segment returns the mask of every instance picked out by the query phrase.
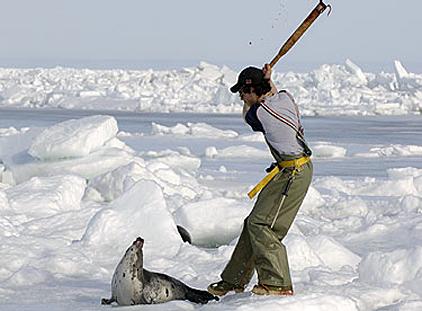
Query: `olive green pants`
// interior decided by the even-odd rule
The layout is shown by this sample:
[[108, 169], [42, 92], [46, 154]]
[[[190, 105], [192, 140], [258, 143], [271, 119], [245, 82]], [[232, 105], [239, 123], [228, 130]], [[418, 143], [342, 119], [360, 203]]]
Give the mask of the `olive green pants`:
[[254, 269], [257, 271], [259, 283], [272, 286], [292, 288], [286, 249], [281, 241], [286, 235], [304, 199], [311, 182], [313, 170], [312, 163], [308, 161], [295, 176], [287, 196], [272, 229], [271, 225], [276, 215], [286, 185], [291, 174], [291, 170], [285, 170], [279, 173], [261, 190], [253, 209], [245, 220], [241, 235], [230, 260], [221, 275], [222, 280], [237, 285], [244, 286], [248, 284], [253, 275]]

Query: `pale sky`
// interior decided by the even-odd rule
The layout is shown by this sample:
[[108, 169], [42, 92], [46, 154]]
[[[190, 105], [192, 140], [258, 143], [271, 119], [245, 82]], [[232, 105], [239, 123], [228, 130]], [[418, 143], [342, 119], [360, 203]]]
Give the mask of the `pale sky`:
[[[248, 65], [260, 65], [271, 60], [282, 44], [313, 8], [318, 0], [178, 0], [0, 0], [2, 11], [0, 22], [0, 66], [43, 66], [66, 65], [92, 67], [136, 67], [149, 66], [154, 68], [173, 67], [180, 65], [195, 65], [201, 60], [221, 65], [226, 64], [233, 67], [242, 67]], [[384, 68], [391, 72], [394, 59], [400, 60], [411, 71], [422, 72], [422, 0], [325, 0], [334, 7], [331, 16], [322, 15], [301, 40], [277, 66], [280, 70], [292, 68], [305, 69], [325, 63], [342, 63], [347, 58], [364, 67]]]

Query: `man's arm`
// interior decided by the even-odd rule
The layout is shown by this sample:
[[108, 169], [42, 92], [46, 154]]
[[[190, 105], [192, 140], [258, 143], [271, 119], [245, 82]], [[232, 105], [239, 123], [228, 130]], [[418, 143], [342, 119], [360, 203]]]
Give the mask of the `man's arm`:
[[278, 91], [274, 83], [272, 82], [271, 77], [272, 72], [272, 68], [269, 64], [265, 64], [262, 70], [264, 74], [264, 78], [268, 80], [271, 86], [271, 91], [265, 95], [269, 96], [272, 96], [278, 93]]

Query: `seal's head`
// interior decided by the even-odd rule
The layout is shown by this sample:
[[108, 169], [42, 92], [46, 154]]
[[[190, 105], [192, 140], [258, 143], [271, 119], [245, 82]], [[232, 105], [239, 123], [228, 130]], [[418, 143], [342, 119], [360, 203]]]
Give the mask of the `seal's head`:
[[144, 243], [144, 239], [140, 237], [138, 237], [127, 250], [121, 262], [125, 262], [127, 267], [137, 269], [142, 268], [143, 264], [143, 251], [142, 251]]
[[138, 249], [142, 249], [142, 248], [144, 244], [144, 239], [143, 239], [140, 237], [139, 237], [133, 242], [133, 246]]

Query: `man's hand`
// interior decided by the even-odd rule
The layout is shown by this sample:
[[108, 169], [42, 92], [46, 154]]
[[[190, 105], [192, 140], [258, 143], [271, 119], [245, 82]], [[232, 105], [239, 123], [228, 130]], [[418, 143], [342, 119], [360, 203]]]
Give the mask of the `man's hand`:
[[266, 64], [264, 65], [262, 70], [264, 74], [264, 78], [268, 80], [271, 80], [272, 68], [269, 64]]
[[271, 86], [271, 91], [265, 96], [269, 96], [269, 97], [274, 95], [277, 94], [278, 91], [271, 79], [272, 72], [272, 68], [269, 64], [265, 64], [262, 70], [264, 75], [264, 79], [267, 79], [269, 82]]

